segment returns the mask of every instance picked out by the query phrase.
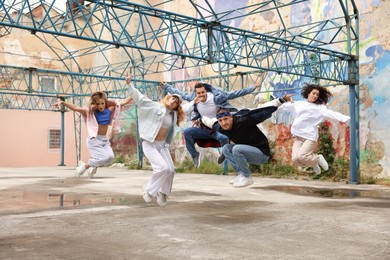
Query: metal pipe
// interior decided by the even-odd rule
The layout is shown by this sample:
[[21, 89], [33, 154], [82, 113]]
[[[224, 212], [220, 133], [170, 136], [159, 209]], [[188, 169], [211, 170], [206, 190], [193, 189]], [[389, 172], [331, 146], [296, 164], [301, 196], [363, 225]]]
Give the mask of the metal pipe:
[[[65, 135], [64, 136], [65, 128], [65, 109], [64, 105], [61, 105], [60, 112], [61, 110], [61, 129], [60, 146], [60, 164], [57, 166], [65, 166], [64, 161], [64, 153], [65, 141], [64, 143]], [[60, 97], [61, 102], [62, 101], [65, 101], [65, 99], [64, 97]]]

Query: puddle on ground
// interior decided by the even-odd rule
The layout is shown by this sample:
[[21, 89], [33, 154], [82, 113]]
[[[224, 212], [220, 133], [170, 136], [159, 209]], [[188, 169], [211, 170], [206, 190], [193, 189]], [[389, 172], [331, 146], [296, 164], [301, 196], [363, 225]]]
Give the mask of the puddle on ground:
[[141, 204], [143, 200], [141, 196], [135, 196], [116, 194], [100, 193], [78, 194], [66, 194], [53, 192], [49, 193], [41, 191], [0, 191], [0, 213], [21, 212], [52, 209], [67, 208], [72, 208], [88, 206], [97, 206]]
[[292, 194], [307, 196], [327, 197], [332, 198], [364, 198], [383, 199], [390, 200], [390, 192], [383, 190], [368, 190], [346, 189], [336, 189], [320, 188], [297, 186], [268, 186], [265, 187], [254, 188], [257, 189], [273, 190], [280, 191]]
[[28, 176], [30, 177], [22, 176], [13, 175], [11, 176], [4, 176], [0, 177], [0, 179], [46, 179], [53, 178], [55, 177], [47, 176]]

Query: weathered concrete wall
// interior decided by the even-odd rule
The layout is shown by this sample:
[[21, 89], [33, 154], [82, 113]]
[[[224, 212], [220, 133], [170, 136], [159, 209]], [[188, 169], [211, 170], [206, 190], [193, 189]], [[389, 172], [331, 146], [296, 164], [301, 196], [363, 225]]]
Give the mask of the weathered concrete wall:
[[360, 95], [360, 127], [361, 169], [364, 174], [371, 176], [377, 176], [390, 177], [390, 116], [390, 108], [389, 104], [390, 98], [389, 80], [390, 66], [390, 28], [389, 24], [390, 18], [390, 1], [360, 1], [359, 6], [361, 15], [360, 32]]
[[[55, 166], [61, 163], [60, 149], [49, 149], [49, 129], [61, 129], [61, 117], [60, 113], [36, 111], [8, 110], [0, 109], [0, 118], [2, 122], [2, 127], [0, 127], [0, 138], [1, 142], [0, 149], [0, 167], [26, 167], [49, 166]], [[68, 166], [73, 166], [77, 165], [76, 160], [76, 150], [73, 117], [73, 112], [65, 113], [65, 144], [64, 163]], [[82, 152], [81, 159], [87, 160], [89, 155], [85, 144], [86, 136], [86, 131], [82, 130], [81, 150]]]

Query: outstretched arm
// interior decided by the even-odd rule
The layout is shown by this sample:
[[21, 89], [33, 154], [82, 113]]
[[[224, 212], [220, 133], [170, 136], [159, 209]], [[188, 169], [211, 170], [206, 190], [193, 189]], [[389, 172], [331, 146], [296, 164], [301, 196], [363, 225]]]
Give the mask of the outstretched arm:
[[161, 81], [160, 86], [162, 86], [164, 90], [171, 94], [177, 94], [181, 96], [184, 100], [189, 101], [191, 101], [195, 98], [194, 93], [188, 94], [183, 92], [164, 82], [162, 82]]
[[250, 117], [256, 122], [256, 124], [260, 123], [267, 119], [271, 117], [274, 112], [284, 103], [293, 101], [292, 100], [292, 98], [293, 94], [287, 94], [285, 93], [283, 97], [275, 99], [271, 101], [265, 103], [259, 108], [252, 110], [246, 114]]
[[132, 104], [134, 101], [132, 97], [127, 97], [129, 98], [126, 98], [120, 101], [119, 104], [121, 106], [127, 105], [128, 104]]
[[69, 103], [66, 102], [61, 100], [62, 101], [59, 101], [52, 106], [57, 107], [55, 108], [60, 109], [60, 106], [63, 105], [69, 109], [73, 111], [81, 113], [82, 115], [86, 115], [86, 109], [84, 108], [82, 108], [73, 104]]
[[[227, 92], [224, 91], [219, 89], [219, 95], [216, 95], [215, 98], [216, 102], [222, 102], [233, 99], [250, 94], [254, 92], [255, 90], [259, 89], [261, 85], [261, 81], [257, 81], [253, 86], [250, 86], [244, 89]], [[217, 89], [219, 88], [214, 88]]]
[[342, 114], [338, 112], [333, 111], [326, 108], [326, 106], [323, 107], [325, 107], [324, 111], [324, 115], [326, 118], [333, 119], [343, 122], [346, 122], [350, 120], [350, 117]]
[[294, 96], [294, 94], [290, 94], [284, 93], [283, 97], [281, 98], [274, 99], [259, 106], [259, 108], [267, 107], [272, 106], [280, 107], [283, 103], [290, 102], [292, 102], [293, 101], [292, 96]]

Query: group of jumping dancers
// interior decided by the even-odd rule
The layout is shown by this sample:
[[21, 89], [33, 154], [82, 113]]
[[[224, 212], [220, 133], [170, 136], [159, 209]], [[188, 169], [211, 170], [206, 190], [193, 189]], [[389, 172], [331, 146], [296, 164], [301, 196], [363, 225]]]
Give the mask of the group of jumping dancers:
[[[318, 138], [318, 125], [325, 119], [334, 119], [346, 123], [350, 117], [334, 111], [327, 109], [326, 105], [332, 96], [331, 92], [323, 86], [312, 84], [306, 84], [300, 92], [305, 101], [293, 101], [292, 94], [286, 94], [263, 104], [255, 109], [243, 109], [239, 111], [230, 104], [229, 100], [249, 94], [253, 92], [261, 86], [259, 81], [255, 85], [241, 90], [227, 92], [204, 83], [197, 83], [193, 92], [187, 94], [162, 81], [160, 85], [168, 94], [159, 101], [153, 101], [138, 90], [131, 83], [133, 75], [126, 75], [126, 86], [129, 90], [129, 97], [121, 101], [113, 100], [108, 100], [104, 92], [93, 92], [88, 107], [79, 107], [61, 100], [54, 105], [58, 108], [62, 105], [71, 110], [81, 113], [86, 124], [88, 134], [87, 145], [90, 155], [87, 163], [80, 161], [76, 170], [76, 176], [79, 177], [86, 172], [91, 179], [99, 167], [110, 165], [115, 157], [107, 136], [108, 126], [112, 124], [113, 133], [121, 131], [118, 118], [122, 106], [132, 103], [138, 107], [138, 113], [139, 135], [142, 140], [143, 151], [152, 166], [153, 172], [151, 178], [143, 188], [143, 198], [146, 203], [150, 203], [155, 197], [158, 205], [166, 206], [168, 196], [171, 192], [175, 170], [168, 146], [172, 141], [176, 127], [186, 119], [186, 115], [190, 113], [194, 115], [191, 119], [193, 126], [184, 130], [184, 135], [186, 147], [194, 163], [194, 167], [198, 168], [200, 164], [200, 155], [195, 146], [196, 140], [217, 140], [221, 145], [222, 151], [217, 160], [220, 165], [225, 159], [229, 162], [238, 175], [228, 182], [234, 187], [239, 188], [253, 184], [249, 164], [261, 165], [270, 159], [270, 151], [268, 139], [257, 125], [270, 117], [276, 111], [288, 111], [295, 118], [290, 130], [294, 138], [292, 153], [292, 160], [295, 165], [303, 167], [312, 167], [315, 174], [320, 174], [322, 170], [328, 170], [328, 164], [323, 155], [314, 153]], [[183, 105], [183, 100], [189, 101]]]

